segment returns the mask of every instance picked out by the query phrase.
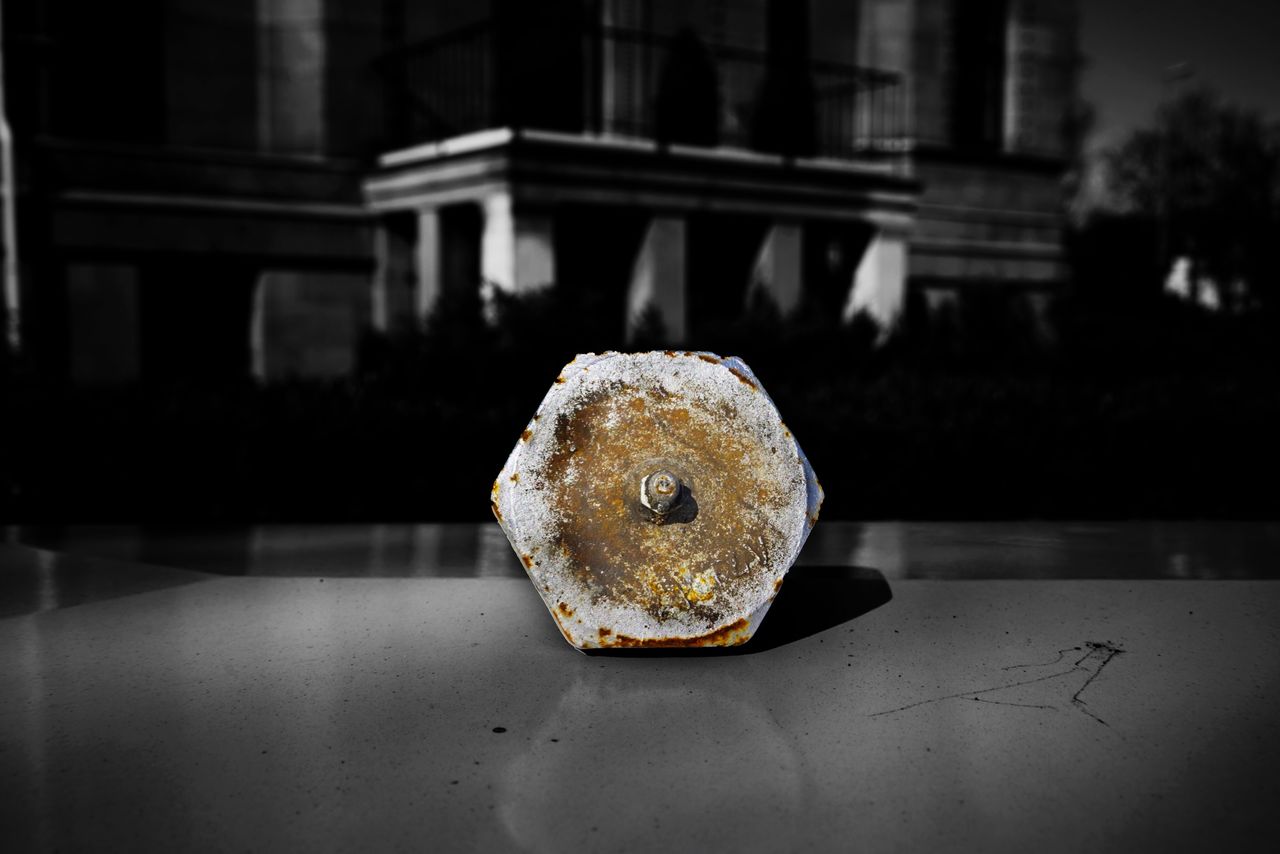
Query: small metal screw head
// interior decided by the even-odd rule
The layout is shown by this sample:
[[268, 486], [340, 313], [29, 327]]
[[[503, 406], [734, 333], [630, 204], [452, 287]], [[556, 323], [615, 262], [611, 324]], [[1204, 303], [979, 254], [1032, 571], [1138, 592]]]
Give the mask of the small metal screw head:
[[679, 504], [683, 491], [679, 478], [668, 470], [663, 469], [653, 472], [644, 478], [641, 484], [641, 504], [660, 516], [667, 514]]

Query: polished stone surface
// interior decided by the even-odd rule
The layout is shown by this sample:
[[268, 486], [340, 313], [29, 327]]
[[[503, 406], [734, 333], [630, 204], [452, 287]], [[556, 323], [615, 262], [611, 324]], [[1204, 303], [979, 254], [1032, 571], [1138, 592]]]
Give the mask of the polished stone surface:
[[[814, 530], [796, 565], [872, 566], [889, 578], [1175, 578], [1280, 578], [1280, 523], [1166, 522], [847, 522], [823, 520]], [[253, 527], [180, 529], [133, 526], [12, 526], [0, 529], [0, 540], [58, 551], [223, 574], [288, 576], [523, 577], [525, 572], [496, 524], [411, 524], [279, 525]]]
[[[37, 603], [0, 620], [0, 836], [7, 850], [724, 850], [1187, 850], [1261, 848], [1280, 837], [1280, 619], [1280, 585], [1271, 580], [1039, 579], [966, 581], [908, 578], [888, 562], [847, 569], [826, 559], [795, 569], [755, 641], [731, 655], [583, 655], [566, 646], [526, 580], [461, 572], [390, 578], [369, 564], [322, 576], [303, 566], [290, 578], [284, 553], [264, 575], [230, 576], [9, 545], [0, 545], [0, 577], [35, 579]], [[1033, 569], [1071, 561], [1035, 553], [1071, 539], [1063, 533], [1038, 542], [1017, 525], [971, 528], [972, 550], [955, 549], [958, 563], [974, 562], [979, 543], [1010, 566], [1020, 553]], [[1272, 534], [1233, 529], [1246, 546], [1198, 552], [1226, 578], [1273, 575]], [[1119, 557], [1120, 546], [1102, 534], [1092, 547], [1077, 541], [1070, 554]], [[964, 541], [957, 527], [925, 538], [927, 560], [943, 561], [939, 540]], [[1141, 568], [1155, 560], [1132, 549]], [[927, 528], [903, 527], [908, 541]]]

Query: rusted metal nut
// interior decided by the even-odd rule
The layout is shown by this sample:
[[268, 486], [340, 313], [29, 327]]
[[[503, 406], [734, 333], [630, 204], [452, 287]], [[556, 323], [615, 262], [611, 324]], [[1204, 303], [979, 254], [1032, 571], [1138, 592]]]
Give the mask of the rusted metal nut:
[[641, 481], [640, 497], [641, 503], [660, 517], [665, 516], [679, 504], [684, 490], [677, 475], [664, 469], [653, 472]]
[[609, 353], [580, 356], [564, 368], [513, 449], [491, 492], [492, 509], [566, 640], [577, 648], [728, 646], [746, 642], [754, 634], [816, 521], [823, 494], [809, 463], [754, 374], [740, 360], [707, 353], [665, 351], [633, 354]]

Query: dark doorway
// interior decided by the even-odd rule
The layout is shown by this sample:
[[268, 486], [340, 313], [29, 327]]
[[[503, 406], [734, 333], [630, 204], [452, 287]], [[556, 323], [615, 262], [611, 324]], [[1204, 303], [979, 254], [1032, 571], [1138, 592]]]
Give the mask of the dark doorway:
[[816, 149], [816, 98], [811, 69], [809, 0], [770, 0], [767, 5], [768, 37], [767, 66], [758, 96], [756, 115], [753, 124], [754, 146], [759, 150], [795, 157], [812, 155]]
[[445, 206], [440, 209], [439, 215], [441, 266], [441, 296], [456, 302], [460, 299], [475, 299], [478, 305], [480, 287], [482, 282], [482, 260], [483, 214], [478, 204], [472, 202]]
[[688, 327], [695, 343], [699, 338], [741, 318], [746, 304], [748, 284], [769, 223], [761, 217], [714, 214], [700, 214], [689, 217], [687, 292]]
[[633, 267], [649, 218], [646, 212], [614, 207], [570, 206], [557, 212], [555, 241], [558, 287], [566, 300], [575, 306], [574, 323], [583, 336], [582, 346], [588, 350], [621, 349], [625, 340], [626, 300]]
[[839, 319], [849, 296], [857, 269], [876, 230], [869, 224], [853, 222], [811, 222], [805, 226], [802, 248], [803, 310], [816, 316]]

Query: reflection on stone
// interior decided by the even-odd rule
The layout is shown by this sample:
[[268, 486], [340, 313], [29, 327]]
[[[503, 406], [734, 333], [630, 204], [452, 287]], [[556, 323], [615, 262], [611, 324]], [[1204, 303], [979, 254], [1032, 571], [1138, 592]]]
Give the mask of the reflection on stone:
[[[41, 572], [30, 557], [14, 557], [0, 582], [6, 613], [28, 613], [139, 589], [135, 577], [187, 570], [224, 575], [291, 577], [525, 577], [524, 570], [496, 523], [430, 523], [416, 524], [281, 525], [183, 529], [136, 526], [10, 526], [3, 531], [7, 544], [120, 563], [87, 565], [60, 559], [53, 573]], [[1280, 578], [1280, 524], [1216, 522], [1120, 522], [1083, 524], [1068, 522], [824, 522], [816, 527], [792, 571], [793, 577], [815, 567], [857, 567], [875, 569], [887, 579], [1140, 578]]]
[[750, 685], [700, 670], [697, 681], [675, 678], [668, 666], [641, 673], [630, 668], [586, 674], [566, 689], [556, 709], [502, 774], [498, 792], [499, 816], [512, 842], [532, 852], [677, 848], [681, 850], [776, 851], [777, 838], [758, 832], [762, 819], [788, 826], [799, 818], [805, 803], [805, 771], [793, 742], [757, 700]]

